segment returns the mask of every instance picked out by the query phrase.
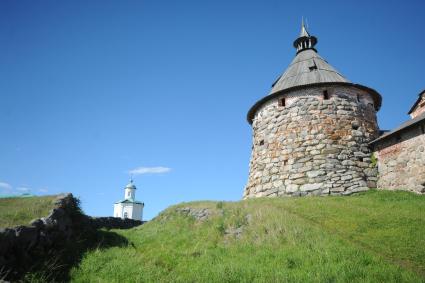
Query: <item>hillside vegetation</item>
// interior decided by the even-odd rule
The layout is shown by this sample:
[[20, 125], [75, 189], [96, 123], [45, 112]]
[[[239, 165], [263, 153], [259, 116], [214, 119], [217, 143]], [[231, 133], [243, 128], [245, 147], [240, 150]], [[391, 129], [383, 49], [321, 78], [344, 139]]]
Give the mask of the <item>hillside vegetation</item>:
[[192, 202], [170, 207], [149, 223], [130, 230], [114, 230], [118, 235], [125, 238], [128, 244], [120, 247], [99, 248], [85, 253], [78, 267], [74, 267], [70, 275], [74, 282], [425, 282], [425, 197], [405, 192], [370, 191], [364, 194], [348, 197], [325, 197], [256, 199], [238, 202]]
[[47, 216], [50, 211], [54, 206], [53, 202], [56, 196], [43, 196], [41, 197], [22, 197], [0, 198], [0, 227], [13, 227], [19, 225], [28, 225], [31, 220]]

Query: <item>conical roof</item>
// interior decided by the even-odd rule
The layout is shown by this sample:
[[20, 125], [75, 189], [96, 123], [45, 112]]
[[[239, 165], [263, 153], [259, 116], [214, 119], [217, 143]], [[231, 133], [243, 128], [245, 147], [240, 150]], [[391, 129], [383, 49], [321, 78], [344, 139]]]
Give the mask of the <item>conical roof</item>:
[[271, 94], [297, 86], [299, 86], [319, 83], [340, 82], [350, 82], [325, 60], [313, 49], [306, 49], [298, 53], [286, 70], [272, 86], [272, 88], [269, 94]]
[[372, 89], [362, 85], [352, 83], [341, 74], [317, 53], [315, 46], [317, 43], [317, 38], [309, 34], [303, 23], [299, 37], [294, 41], [293, 45], [297, 51], [296, 55], [289, 66], [281, 76], [273, 83], [272, 88], [268, 95], [256, 102], [249, 111], [247, 117], [248, 122], [251, 124], [258, 108], [266, 102], [280, 95], [295, 89], [318, 85], [345, 85], [354, 87], [366, 91], [371, 94], [374, 100], [375, 109], [378, 111], [382, 103], [382, 99], [379, 93]]

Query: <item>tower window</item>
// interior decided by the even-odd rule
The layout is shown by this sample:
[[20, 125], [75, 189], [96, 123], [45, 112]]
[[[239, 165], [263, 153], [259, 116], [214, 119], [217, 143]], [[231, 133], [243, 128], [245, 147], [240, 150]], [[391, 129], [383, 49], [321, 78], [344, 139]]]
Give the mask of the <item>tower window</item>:
[[130, 190], [127, 195], [128, 196], [130, 196], [131, 192], [130, 194]]
[[323, 98], [324, 100], [328, 100], [329, 98], [329, 94], [327, 90], [324, 90], [323, 93]]
[[285, 98], [280, 98], [278, 101], [278, 106], [283, 107], [285, 107], [286, 103]]
[[308, 67], [309, 69], [309, 71], [313, 71], [318, 69], [318, 68], [314, 59], [313, 59], [308, 63], [310, 63]]

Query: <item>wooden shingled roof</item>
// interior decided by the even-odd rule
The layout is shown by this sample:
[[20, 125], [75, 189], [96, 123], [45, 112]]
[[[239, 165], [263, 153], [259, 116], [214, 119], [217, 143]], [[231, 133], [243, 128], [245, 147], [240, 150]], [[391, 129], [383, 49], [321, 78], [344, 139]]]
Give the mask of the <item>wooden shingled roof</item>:
[[281, 76], [272, 84], [272, 88], [268, 95], [256, 102], [250, 109], [247, 116], [247, 120], [251, 124], [258, 108], [266, 102], [276, 97], [296, 89], [315, 86], [336, 85], [344, 85], [354, 87], [365, 91], [372, 95], [376, 111], [380, 109], [382, 101], [381, 95], [377, 91], [362, 85], [352, 83], [347, 79], [318, 54], [315, 46], [317, 42], [317, 38], [309, 34], [303, 22], [300, 35], [293, 44], [297, 51], [296, 55], [289, 66]]
[[339, 82], [350, 82], [345, 77], [323, 59], [317, 52], [312, 49], [308, 49], [298, 53], [284, 73], [272, 86], [272, 88], [269, 94], [271, 94], [297, 86], [320, 83]]
[[401, 133], [401, 132], [416, 126], [419, 125], [425, 121], [425, 113], [423, 113], [418, 116], [405, 122], [396, 128], [390, 131], [385, 133], [376, 139], [369, 143], [372, 145], [376, 144], [391, 137], [392, 137], [397, 134]]
[[415, 110], [418, 105], [422, 100], [422, 98], [425, 94], [425, 90], [423, 90], [423, 91], [419, 93], [418, 98], [413, 105], [409, 111], [408, 114], [410, 114]]

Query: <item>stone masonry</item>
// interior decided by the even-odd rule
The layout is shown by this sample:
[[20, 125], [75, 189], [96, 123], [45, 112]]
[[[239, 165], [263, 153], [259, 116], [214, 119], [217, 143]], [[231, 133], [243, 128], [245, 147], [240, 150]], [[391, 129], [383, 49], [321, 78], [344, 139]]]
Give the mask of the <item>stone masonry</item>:
[[[244, 199], [253, 197], [272, 196], [338, 195], [346, 195], [366, 190], [370, 187], [376, 187], [376, 176], [377, 170], [371, 166], [371, 151], [368, 145], [371, 141], [378, 137], [378, 128], [373, 98], [366, 90], [349, 85], [323, 85], [314, 87], [310, 86], [290, 91], [266, 102], [256, 111], [253, 121], [253, 144], [248, 183], [244, 192]], [[284, 106], [278, 103], [281, 98], [285, 98]]]
[[421, 119], [410, 127], [397, 131], [390, 135], [374, 142], [375, 154], [379, 171], [378, 188], [394, 190], [406, 190], [418, 193], [425, 193], [425, 114], [423, 114]]
[[143, 224], [142, 221], [109, 217], [101, 217], [95, 218], [83, 214], [79, 207], [79, 200], [75, 198], [72, 194], [66, 194], [58, 197], [54, 204], [54, 206], [48, 216], [38, 219], [33, 220], [29, 225], [4, 228], [0, 228], [0, 282], [3, 280], [19, 281], [19, 278], [36, 263], [44, 257], [50, 257], [58, 251], [63, 250], [69, 243], [78, 241], [82, 242], [95, 232], [95, 229], [128, 229]]

